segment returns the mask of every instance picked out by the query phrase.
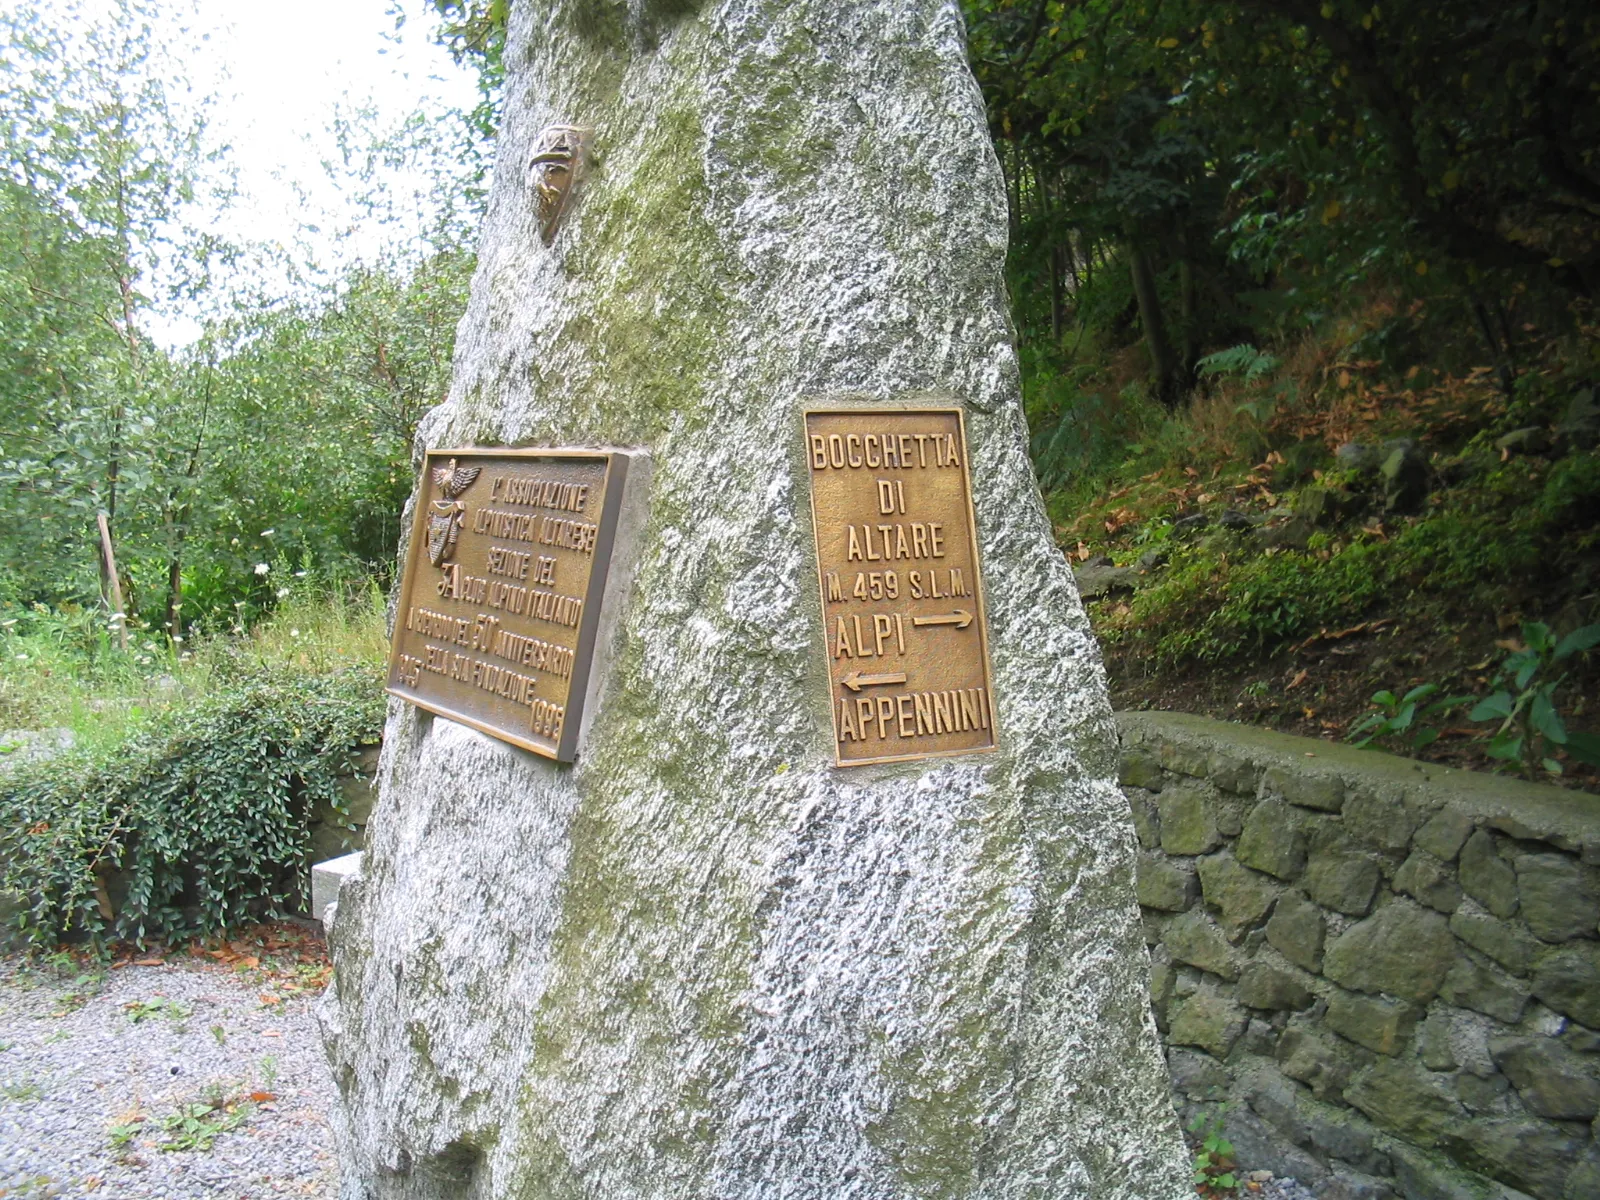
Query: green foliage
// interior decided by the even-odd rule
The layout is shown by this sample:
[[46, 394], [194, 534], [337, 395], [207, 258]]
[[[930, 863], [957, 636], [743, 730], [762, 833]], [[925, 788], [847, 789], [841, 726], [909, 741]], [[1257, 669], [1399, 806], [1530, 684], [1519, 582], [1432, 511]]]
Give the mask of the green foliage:
[[131, 1023], [138, 1024], [155, 1017], [164, 1017], [176, 1021], [181, 1021], [192, 1015], [192, 1008], [179, 1002], [158, 996], [148, 1000], [137, 1000], [126, 1002], [123, 1006], [124, 1013]]
[[158, 1143], [162, 1152], [210, 1152], [218, 1136], [239, 1129], [248, 1119], [253, 1106], [241, 1100], [206, 1100], [180, 1104], [175, 1111], [158, 1119], [156, 1124], [162, 1135]]
[[1367, 748], [1374, 742], [1400, 738], [1409, 732], [1410, 736], [1406, 741], [1412, 750], [1422, 749], [1438, 739], [1439, 731], [1417, 719], [1439, 716], [1471, 700], [1470, 696], [1447, 697], [1425, 705], [1419, 713], [1417, 706], [1441, 690], [1438, 684], [1429, 683], [1415, 686], [1398, 698], [1390, 690], [1382, 690], [1373, 695], [1371, 702], [1378, 711], [1370, 714], [1354, 725], [1347, 736], [1359, 748]]
[[[1189, 551], [1171, 564], [1161, 580], [1135, 594], [1127, 627], [1149, 630], [1151, 665], [1168, 668], [1187, 662], [1214, 662], [1275, 647], [1287, 639], [1353, 620], [1385, 590], [1388, 580], [1382, 544], [1357, 542], [1325, 560], [1310, 554], [1288, 552], [1235, 560], [1202, 551]], [[1123, 630], [1113, 630], [1111, 636], [1127, 636]]]
[[1553, 667], [1600, 644], [1600, 624], [1587, 625], [1558, 640], [1543, 622], [1527, 622], [1521, 626], [1523, 647], [1508, 654], [1497, 671], [1491, 695], [1479, 702], [1468, 715], [1472, 721], [1499, 722], [1488, 749], [1489, 756], [1518, 766], [1531, 779], [1539, 769], [1559, 775], [1563, 768], [1553, 755], [1561, 748], [1578, 760], [1600, 766], [1600, 737], [1568, 731], [1556, 707], [1555, 694], [1567, 675], [1550, 678]]
[[1239, 1182], [1236, 1175], [1235, 1150], [1232, 1144], [1223, 1134], [1222, 1127], [1226, 1105], [1221, 1105], [1209, 1115], [1203, 1112], [1197, 1114], [1189, 1127], [1192, 1140], [1198, 1144], [1194, 1160], [1192, 1181], [1202, 1194], [1211, 1195], [1236, 1190]]
[[[0, 856], [3, 885], [24, 900], [13, 922], [36, 944], [49, 945], [69, 935], [87, 936], [96, 945], [113, 938], [178, 940], [295, 909], [304, 899], [309, 812], [319, 804], [343, 815], [339, 781], [360, 745], [376, 742], [384, 711], [377, 670], [365, 663], [320, 673], [292, 663], [266, 667], [246, 661], [213, 679], [211, 692], [161, 710], [119, 744], [71, 752], [41, 763], [20, 765], [0, 779]], [[115, 873], [127, 886], [112, 915], [109, 882]]]

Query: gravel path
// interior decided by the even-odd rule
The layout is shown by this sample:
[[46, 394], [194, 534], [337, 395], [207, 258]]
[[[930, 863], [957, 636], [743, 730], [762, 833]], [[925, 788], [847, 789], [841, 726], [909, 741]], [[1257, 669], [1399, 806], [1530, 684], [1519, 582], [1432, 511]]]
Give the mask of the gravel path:
[[[231, 964], [183, 954], [162, 965], [127, 965], [93, 971], [29, 968], [15, 959], [0, 960], [0, 1198], [93, 1197], [97, 1200], [252, 1200], [280, 1196], [333, 1198], [338, 1175], [325, 1116], [334, 1093], [311, 1010], [314, 988], [295, 994], [295, 976], [252, 970], [230, 952]], [[199, 1146], [171, 1151], [162, 1146], [186, 1135]], [[185, 1113], [193, 1123], [187, 1129], [178, 1122]]]
[[[334, 1200], [338, 1174], [326, 1117], [334, 1092], [311, 1009], [319, 982], [314, 965], [263, 972], [251, 946], [235, 942], [224, 963], [186, 953], [155, 965], [147, 959], [99, 969], [31, 967], [15, 958], [0, 958], [0, 1200], [91, 1197], [95, 1200], [258, 1200], [281, 1196]], [[1311, 1200], [1311, 1193], [1293, 1180], [1241, 1172], [1240, 1196], [1252, 1200]], [[177, 1120], [185, 1110], [198, 1124], [199, 1141], [215, 1130], [208, 1147], [165, 1149], [188, 1132]]]

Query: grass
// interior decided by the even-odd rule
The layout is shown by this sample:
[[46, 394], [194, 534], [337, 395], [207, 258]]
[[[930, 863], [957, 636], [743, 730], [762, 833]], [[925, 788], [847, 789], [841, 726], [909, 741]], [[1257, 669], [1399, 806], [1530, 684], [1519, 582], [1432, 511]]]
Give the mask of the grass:
[[310, 586], [283, 598], [272, 617], [245, 635], [216, 634], [185, 646], [145, 630], [133, 632], [126, 654], [109, 639], [101, 615], [83, 611], [13, 610], [0, 619], [0, 730], [70, 730], [76, 744], [90, 749], [119, 744], [159, 709], [206, 695], [222, 681], [259, 666], [294, 666], [317, 674], [355, 663], [381, 664], [387, 653], [383, 599], [375, 587], [354, 593]]

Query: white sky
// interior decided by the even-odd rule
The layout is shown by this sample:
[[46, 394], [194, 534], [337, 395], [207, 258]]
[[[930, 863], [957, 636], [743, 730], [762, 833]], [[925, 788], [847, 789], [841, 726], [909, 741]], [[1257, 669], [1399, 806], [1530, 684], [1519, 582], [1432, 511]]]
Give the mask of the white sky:
[[[166, 12], [156, 40], [191, 86], [194, 102], [210, 95], [209, 143], [231, 147], [224, 159], [236, 174], [238, 196], [224, 212], [196, 213], [199, 223], [236, 245], [289, 249], [289, 258], [303, 267], [312, 258], [325, 278], [356, 256], [367, 258], [424, 226], [417, 199], [429, 177], [417, 172], [385, 174], [386, 196], [404, 218], [394, 226], [362, 218], [321, 164], [336, 157], [337, 142], [329, 128], [336, 111], [376, 110], [376, 132], [390, 129], [420, 110], [436, 117], [451, 109], [469, 112], [479, 100], [474, 72], [457, 66], [430, 37], [435, 21], [425, 0], [155, 0]], [[173, 347], [190, 342], [201, 330], [196, 309], [159, 302], [146, 318], [147, 332]], [[65, 29], [109, 11], [111, 0], [32, 0], [42, 15]], [[292, 285], [274, 263], [252, 259], [236, 268], [236, 277], [266, 296], [284, 295]], [[433, 138], [451, 171], [458, 160], [454, 143]], [[395, 7], [403, 8], [409, 20], [396, 32]], [[186, 99], [169, 88], [168, 97], [182, 109]]]
[[471, 109], [478, 100], [473, 73], [453, 65], [447, 52], [433, 43], [420, 0], [405, 0], [409, 20], [397, 38], [391, 0], [196, 0], [201, 29], [211, 29], [208, 60], [190, 64], [190, 75], [198, 90], [215, 92], [219, 102], [212, 124], [218, 139], [231, 144], [243, 196], [226, 225], [253, 239], [288, 244], [307, 215], [291, 185], [296, 182], [311, 192], [314, 208], [325, 206], [334, 217], [341, 202], [338, 191], [327, 180], [319, 160], [332, 154], [334, 142], [326, 130], [337, 105], [352, 107], [371, 102], [383, 117], [396, 121], [420, 107]]

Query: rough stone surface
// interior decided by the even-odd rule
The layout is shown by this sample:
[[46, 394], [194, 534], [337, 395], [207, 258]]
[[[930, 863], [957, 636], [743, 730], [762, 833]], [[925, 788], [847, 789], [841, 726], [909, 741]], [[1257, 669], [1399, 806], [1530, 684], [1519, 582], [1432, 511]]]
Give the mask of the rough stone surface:
[[[1127, 805], [1115, 784], [1114, 728], [1098, 655], [1032, 477], [1003, 282], [1007, 202], [954, 1], [710, 0], [702, 5], [531, 0], [510, 6], [504, 114], [486, 223], [448, 400], [421, 423], [420, 444], [613, 444], [647, 449], [651, 463], [633, 574], [602, 647], [600, 697], [575, 765], [557, 765], [393, 701], [362, 878], [342, 888], [332, 939], [337, 981], [323, 1008], [347, 1200], [911, 1197], [933, 1195], [1177, 1198], [1187, 1192], [1183, 1153], [1149, 1009]], [[965, 405], [1001, 737], [997, 753], [845, 771], [834, 768], [800, 430], [803, 408], [862, 400]], [[552, 246], [542, 244], [524, 171], [536, 132], [558, 120], [592, 127], [599, 159]]]
[[1395, 874], [1393, 885], [1396, 891], [1408, 894], [1438, 911], [1448, 914], [1454, 913], [1461, 904], [1462, 892], [1453, 871], [1446, 863], [1425, 850], [1416, 849], [1405, 861]]
[[1488, 1015], [1512, 1025], [1520, 1020], [1529, 996], [1528, 986], [1466, 957], [1460, 957], [1451, 967], [1440, 989], [1439, 995], [1448, 1003]]
[[1540, 947], [1537, 942], [1519, 927], [1479, 912], [1460, 910], [1451, 915], [1449, 927], [1455, 935], [1468, 945], [1491, 958], [1515, 974], [1526, 976]]
[[1136, 892], [1139, 903], [1145, 907], [1166, 911], [1184, 911], [1191, 906], [1199, 890], [1194, 873], [1176, 865], [1164, 858], [1146, 853], [1138, 858], [1136, 878]]
[[1398, 898], [1333, 940], [1326, 952], [1323, 971], [1327, 977], [1351, 989], [1369, 992], [1382, 992], [1421, 1003], [1433, 998], [1455, 958], [1455, 945], [1442, 915]]
[[1196, 1046], [1220, 1058], [1225, 1057], [1246, 1027], [1247, 1015], [1242, 1008], [1221, 990], [1208, 986], [1199, 989], [1173, 1007], [1168, 1041], [1175, 1046]]
[[[1251, 1163], [1304, 1172], [1288, 1193], [1260, 1192], [1268, 1200], [1387, 1195], [1410, 1200], [1592, 1200], [1600, 1194], [1600, 956], [1594, 905], [1600, 865], [1600, 808], [1574, 793], [1176, 714], [1132, 713], [1118, 717], [1131, 751], [1159, 754], [1164, 780], [1208, 795], [1221, 845], [1198, 860], [1171, 860], [1198, 873], [1206, 904], [1175, 930], [1187, 956], [1238, 973], [1233, 986], [1156, 946], [1157, 1011], [1197, 996], [1188, 1036], [1207, 1039], [1215, 1053], [1173, 1047], [1176, 1100], [1184, 1114], [1238, 1110], [1239, 1153]], [[1241, 759], [1259, 772], [1256, 797], [1240, 794]], [[1147, 909], [1159, 937], [1174, 933], [1174, 917]]]
[[1453, 808], [1444, 808], [1437, 812], [1422, 825], [1414, 836], [1414, 843], [1420, 849], [1445, 862], [1452, 862], [1473, 830], [1473, 822], [1470, 816]]
[[1571, 1017], [1592, 1029], [1600, 1029], [1600, 947], [1592, 942], [1585, 942], [1551, 953], [1540, 962], [1533, 976], [1533, 994], [1555, 1011]]
[[1318, 904], [1347, 915], [1364, 916], [1370, 911], [1381, 877], [1378, 862], [1351, 839], [1344, 837], [1319, 837], [1308, 859], [1302, 882], [1308, 896]]
[[1156, 799], [1160, 820], [1161, 848], [1168, 854], [1187, 856], [1207, 853], [1220, 844], [1221, 840], [1207, 797], [1201, 789], [1193, 786], [1176, 785], [1165, 788]]
[[1335, 1032], [1377, 1053], [1393, 1056], [1397, 1054], [1409, 1039], [1420, 1014], [1414, 1006], [1392, 1000], [1349, 992], [1339, 989], [1330, 994], [1325, 1019], [1327, 1026]]
[[1206, 904], [1218, 912], [1221, 925], [1231, 940], [1237, 941], [1244, 932], [1258, 925], [1264, 920], [1280, 890], [1271, 879], [1241, 866], [1231, 855], [1224, 852], [1198, 859], [1197, 868]]
[[1355, 838], [1383, 849], [1396, 851], [1406, 849], [1424, 816], [1394, 795], [1370, 789], [1360, 789], [1352, 794], [1343, 810], [1344, 826]]
[[1279, 900], [1265, 929], [1266, 940], [1290, 961], [1307, 970], [1315, 972], [1321, 970], [1325, 928], [1325, 920], [1320, 910], [1298, 893], [1290, 892]]
[[1261, 789], [1264, 795], [1281, 798], [1295, 805], [1324, 811], [1339, 812], [1345, 801], [1345, 785], [1341, 778], [1318, 773], [1312, 774], [1272, 766], [1262, 776]]
[[1465, 1114], [1455, 1097], [1448, 1077], [1423, 1070], [1413, 1064], [1382, 1056], [1369, 1067], [1358, 1073], [1345, 1090], [1345, 1098], [1382, 1128], [1404, 1135], [1424, 1146], [1432, 1146], [1460, 1123]]
[[1312, 993], [1301, 979], [1292, 972], [1259, 960], [1252, 963], [1241, 972], [1236, 993], [1239, 1000], [1248, 1007], [1265, 1010], [1300, 1010], [1309, 1006], [1313, 998]]
[[1539, 1116], [1568, 1120], [1592, 1120], [1600, 1111], [1600, 1063], [1593, 1056], [1576, 1054], [1561, 1044], [1546, 1038], [1492, 1038], [1489, 1048], [1495, 1062], [1511, 1081], [1530, 1110]]
[[1256, 805], [1247, 818], [1235, 849], [1238, 860], [1247, 866], [1285, 880], [1298, 878], [1306, 863], [1307, 839], [1302, 820], [1287, 805], [1267, 798]]
[[1595, 873], [1567, 855], [1552, 853], [1520, 854], [1514, 861], [1522, 918], [1537, 937], [1548, 942], [1563, 942], [1595, 934], [1600, 918], [1600, 896], [1595, 887]]
[[1459, 879], [1464, 890], [1497, 917], [1508, 918], [1517, 913], [1518, 901], [1514, 868], [1497, 855], [1493, 836], [1480, 829], [1467, 840], [1460, 853]]
[[1238, 969], [1235, 952], [1220, 929], [1196, 908], [1170, 921], [1163, 934], [1163, 941], [1175, 960], [1194, 966], [1231, 981], [1238, 977]]

